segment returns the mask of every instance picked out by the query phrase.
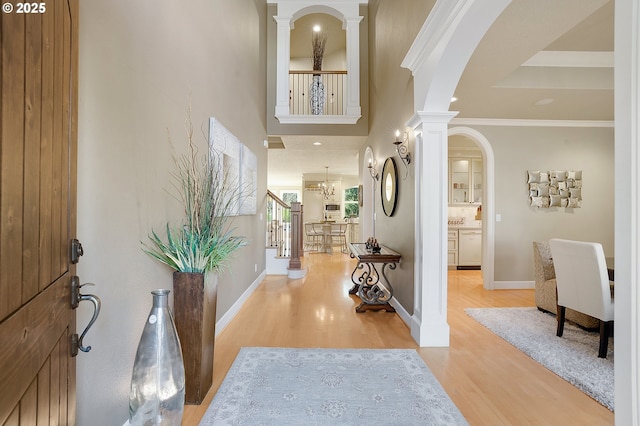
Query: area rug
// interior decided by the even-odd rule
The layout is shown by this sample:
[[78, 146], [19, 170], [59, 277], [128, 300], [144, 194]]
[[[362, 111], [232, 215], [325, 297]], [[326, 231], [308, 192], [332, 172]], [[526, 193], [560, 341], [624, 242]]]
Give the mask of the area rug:
[[467, 425], [466, 421], [415, 350], [396, 349], [384, 350], [362, 349], [305, 349], [242, 347], [237, 357], [201, 421], [200, 425], [444, 425]]
[[566, 321], [562, 338], [556, 336], [557, 322], [555, 316], [540, 311], [536, 308], [469, 308], [464, 311], [477, 321], [508, 342], [612, 411], [614, 411], [614, 369], [613, 338], [609, 339], [607, 359], [598, 358], [599, 333], [584, 330]]

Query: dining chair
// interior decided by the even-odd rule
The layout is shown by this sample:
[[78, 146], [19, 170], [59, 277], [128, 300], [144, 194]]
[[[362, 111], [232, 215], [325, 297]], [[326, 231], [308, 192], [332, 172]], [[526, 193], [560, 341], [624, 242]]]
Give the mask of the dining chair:
[[347, 251], [346, 237], [347, 227], [347, 224], [331, 224], [331, 236], [334, 242], [336, 241], [340, 244], [341, 248], [341, 252], [346, 253]]
[[600, 321], [600, 340], [598, 357], [606, 358], [610, 325], [614, 322], [614, 302], [611, 295], [607, 267], [604, 253], [601, 243], [556, 239], [550, 239], [549, 244], [551, 249], [556, 276], [557, 300], [558, 307], [557, 312], [557, 336], [562, 338], [565, 316], [565, 309], [570, 308], [596, 318]]
[[306, 240], [305, 249], [308, 251], [318, 251], [321, 244], [322, 237], [323, 237], [322, 233], [318, 233], [314, 227], [314, 223], [305, 223], [304, 225]]

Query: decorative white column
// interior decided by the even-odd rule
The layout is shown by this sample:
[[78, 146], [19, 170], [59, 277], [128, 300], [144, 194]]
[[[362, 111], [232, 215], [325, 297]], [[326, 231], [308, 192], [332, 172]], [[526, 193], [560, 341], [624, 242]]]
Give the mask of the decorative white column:
[[280, 16], [274, 16], [277, 26], [277, 41], [276, 64], [276, 98], [275, 117], [286, 116], [290, 115], [289, 106], [289, 79], [290, 57], [290, 38], [291, 24], [292, 20], [291, 16]]
[[407, 123], [416, 133], [415, 155], [416, 159], [415, 211], [416, 221], [415, 256], [414, 312], [411, 324], [411, 335], [421, 347], [448, 347], [450, 331], [447, 321], [447, 223], [448, 212], [447, 208], [448, 168], [448, 122], [458, 113], [448, 112], [419, 112]]
[[359, 48], [360, 44], [359, 39], [360, 23], [363, 17], [358, 16], [354, 17], [346, 17], [344, 21], [343, 26], [346, 32], [346, 53], [347, 81], [347, 95], [345, 112], [347, 116], [355, 116], [359, 118], [361, 116], [360, 97], [360, 57]]
[[615, 305], [615, 423], [619, 425], [640, 425], [640, 265], [638, 261], [640, 253], [640, 123], [638, 119], [640, 108], [640, 11], [635, 0], [618, 0], [615, 4], [615, 195], [615, 276], [616, 284]]

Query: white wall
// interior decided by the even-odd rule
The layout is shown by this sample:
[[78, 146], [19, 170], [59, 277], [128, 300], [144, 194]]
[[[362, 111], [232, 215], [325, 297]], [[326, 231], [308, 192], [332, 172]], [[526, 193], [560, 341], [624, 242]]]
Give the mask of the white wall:
[[[151, 306], [151, 289], [170, 288], [172, 271], [142, 253], [140, 246], [152, 228], [161, 229], [166, 222], [178, 222], [180, 210], [176, 201], [168, 194], [172, 149], [167, 139], [167, 128], [177, 152], [184, 152], [184, 122], [191, 93], [196, 140], [204, 153], [206, 141], [200, 130], [207, 131], [208, 117], [214, 116], [258, 156], [258, 211], [262, 214], [266, 189], [266, 151], [262, 145], [266, 135], [266, 47], [265, 43], [266, 7], [264, 0], [247, 2], [195, 0], [189, 3], [116, 0], [91, 0], [80, 4], [78, 235], [86, 251], [77, 268], [82, 282], [93, 282], [97, 286], [84, 289], [102, 298], [102, 312], [84, 343], [93, 347], [89, 354], [79, 354], [77, 365], [77, 424], [82, 425], [122, 425], [128, 416], [128, 398], [132, 365], [143, 324]], [[257, 215], [241, 217], [235, 222], [238, 234], [247, 236], [252, 242], [235, 257], [231, 271], [220, 276], [218, 299], [219, 319], [264, 270], [264, 221]], [[80, 306], [77, 327], [84, 327], [90, 316], [89, 308]]]

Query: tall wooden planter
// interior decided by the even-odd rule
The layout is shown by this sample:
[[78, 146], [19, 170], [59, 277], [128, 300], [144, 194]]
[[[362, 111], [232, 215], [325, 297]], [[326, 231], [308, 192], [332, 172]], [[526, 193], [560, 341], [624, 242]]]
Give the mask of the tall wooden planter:
[[201, 404], [212, 384], [215, 331], [217, 292], [217, 276], [213, 273], [207, 274], [205, 281], [205, 274], [195, 273], [174, 272], [173, 277], [175, 324], [181, 345], [185, 370], [185, 404]]

